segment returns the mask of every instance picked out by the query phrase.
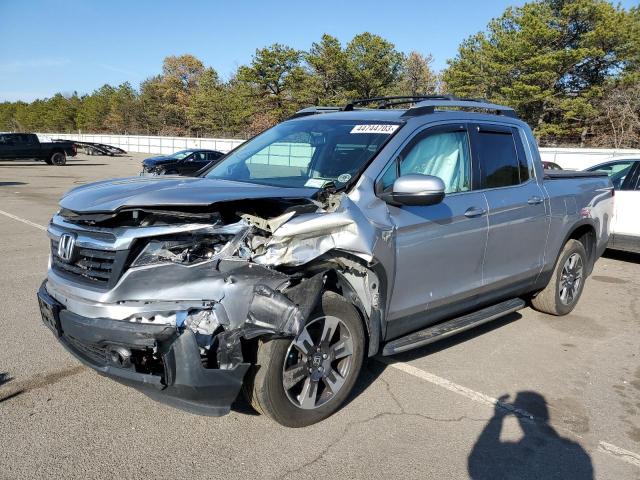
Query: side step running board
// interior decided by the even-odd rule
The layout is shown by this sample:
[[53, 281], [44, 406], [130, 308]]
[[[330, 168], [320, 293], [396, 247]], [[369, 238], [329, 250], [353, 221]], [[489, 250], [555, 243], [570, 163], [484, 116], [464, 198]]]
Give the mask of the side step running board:
[[386, 356], [396, 354], [429, 344], [454, 335], [521, 309], [526, 306], [525, 301], [519, 298], [514, 298], [456, 318], [443, 322], [394, 340], [386, 344], [383, 349], [382, 355]]

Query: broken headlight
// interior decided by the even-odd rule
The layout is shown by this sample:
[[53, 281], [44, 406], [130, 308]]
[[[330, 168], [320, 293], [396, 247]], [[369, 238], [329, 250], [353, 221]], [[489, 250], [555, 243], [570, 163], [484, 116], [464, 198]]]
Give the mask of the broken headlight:
[[207, 261], [220, 259], [233, 255], [246, 235], [246, 231], [236, 234], [225, 234], [194, 236], [190, 236], [186, 238], [175, 238], [159, 240], [152, 240], [148, 242], [132, 264], [133, 267], [164, 263], [176, 263], [186, 265], [193, 265]]

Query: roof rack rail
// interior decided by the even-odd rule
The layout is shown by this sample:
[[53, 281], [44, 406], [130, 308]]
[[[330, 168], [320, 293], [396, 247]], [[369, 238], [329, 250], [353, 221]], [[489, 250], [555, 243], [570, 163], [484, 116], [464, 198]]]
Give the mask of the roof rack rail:
[[497, 104], [491, 103], [485, 100], [477, 99], [469, 99], [452, 97], [448, 99], [431, 99], [418, 102], [404, 113], [401, 117], [410, 117], [419, 116], [425, 114], [433, 113], [437, 107], [441, 107], [446, 108], [450, 107], [459, 108], [471, 108], [489, 110], [496, 114], [514, 118], [519, 118], [513, 108]]
[[352, 100], [343, 107], [331, 106], [314, 106], [300, 110], [293, 115], [289, 119], [324, 113], [344, 111], [353, 111], [356, 106], [377, 103], [377, 109], [386, 109], [394, 106], [412, 104], [401, 116], [405, 118], [433, 113], [438, 108], [468, 108], [488, 110], [495, 114], [514, 118], [518, 118], [515, 110], [510, 107], [492, 103], [484, 99], [462, 98], [451, 95], [416, 95], [414, 96], [383, 96]]
[[347, 103], [343, 109], [345, 111], [351, 111], [358, 105], [364, 105], [372, 103], [377, 103], [379, 104], [377, 108], [381, 109], [385, 109], [391, 106], [406, 104], [413, 104], [425, 100], [452, 100], [456, 98], [450, 95], [414, 95], [412, 96], [383, 96], [352, 100], [348, 103]]
[[287, 119], [292, 119], [306, 116], [318, 114], [335, 112], [342, 111], [342, 107], [330, 106], [315, 106], [311, 107], [305, 108], [298, 111]]

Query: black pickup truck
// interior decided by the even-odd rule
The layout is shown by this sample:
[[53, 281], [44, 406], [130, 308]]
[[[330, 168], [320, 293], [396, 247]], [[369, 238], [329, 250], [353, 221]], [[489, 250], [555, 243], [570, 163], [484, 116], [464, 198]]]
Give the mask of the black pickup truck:
[[61, 166], [66, 164], [67, 156], [75, 156], [77, 153], [77, 147], [71, 142], [65, 141], [47, 142], [41, 143], [37, 135], [30, 133], [0, 133], [0, 159], [30, 159], [43, 160], [49, 165], [56, 165]]

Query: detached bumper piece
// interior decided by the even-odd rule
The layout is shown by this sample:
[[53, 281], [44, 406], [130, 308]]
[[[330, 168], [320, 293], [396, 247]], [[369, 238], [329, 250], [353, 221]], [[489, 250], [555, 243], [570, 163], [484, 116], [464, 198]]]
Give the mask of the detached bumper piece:
[[[198, 345], [193, 332], [187, 329], [180, 333], [174, 326], [133, 323], [102, 318], [97, 319], [82, 317], [67, 310], [47, 293], [44, 282], [37, 293], [43, 321], [52, 331], [61, 344], [78, 359], [101, 374], [139, 390], [155, 400], [193, 413], [212, 416], [221, 416], [227, 414], [241, 387], [244, 376], [250, 365], [242, 362], [229, 369], [210, 369], [203, 366]], [[150, 360], [153, 350], [157, 351], [155, 361]]]

